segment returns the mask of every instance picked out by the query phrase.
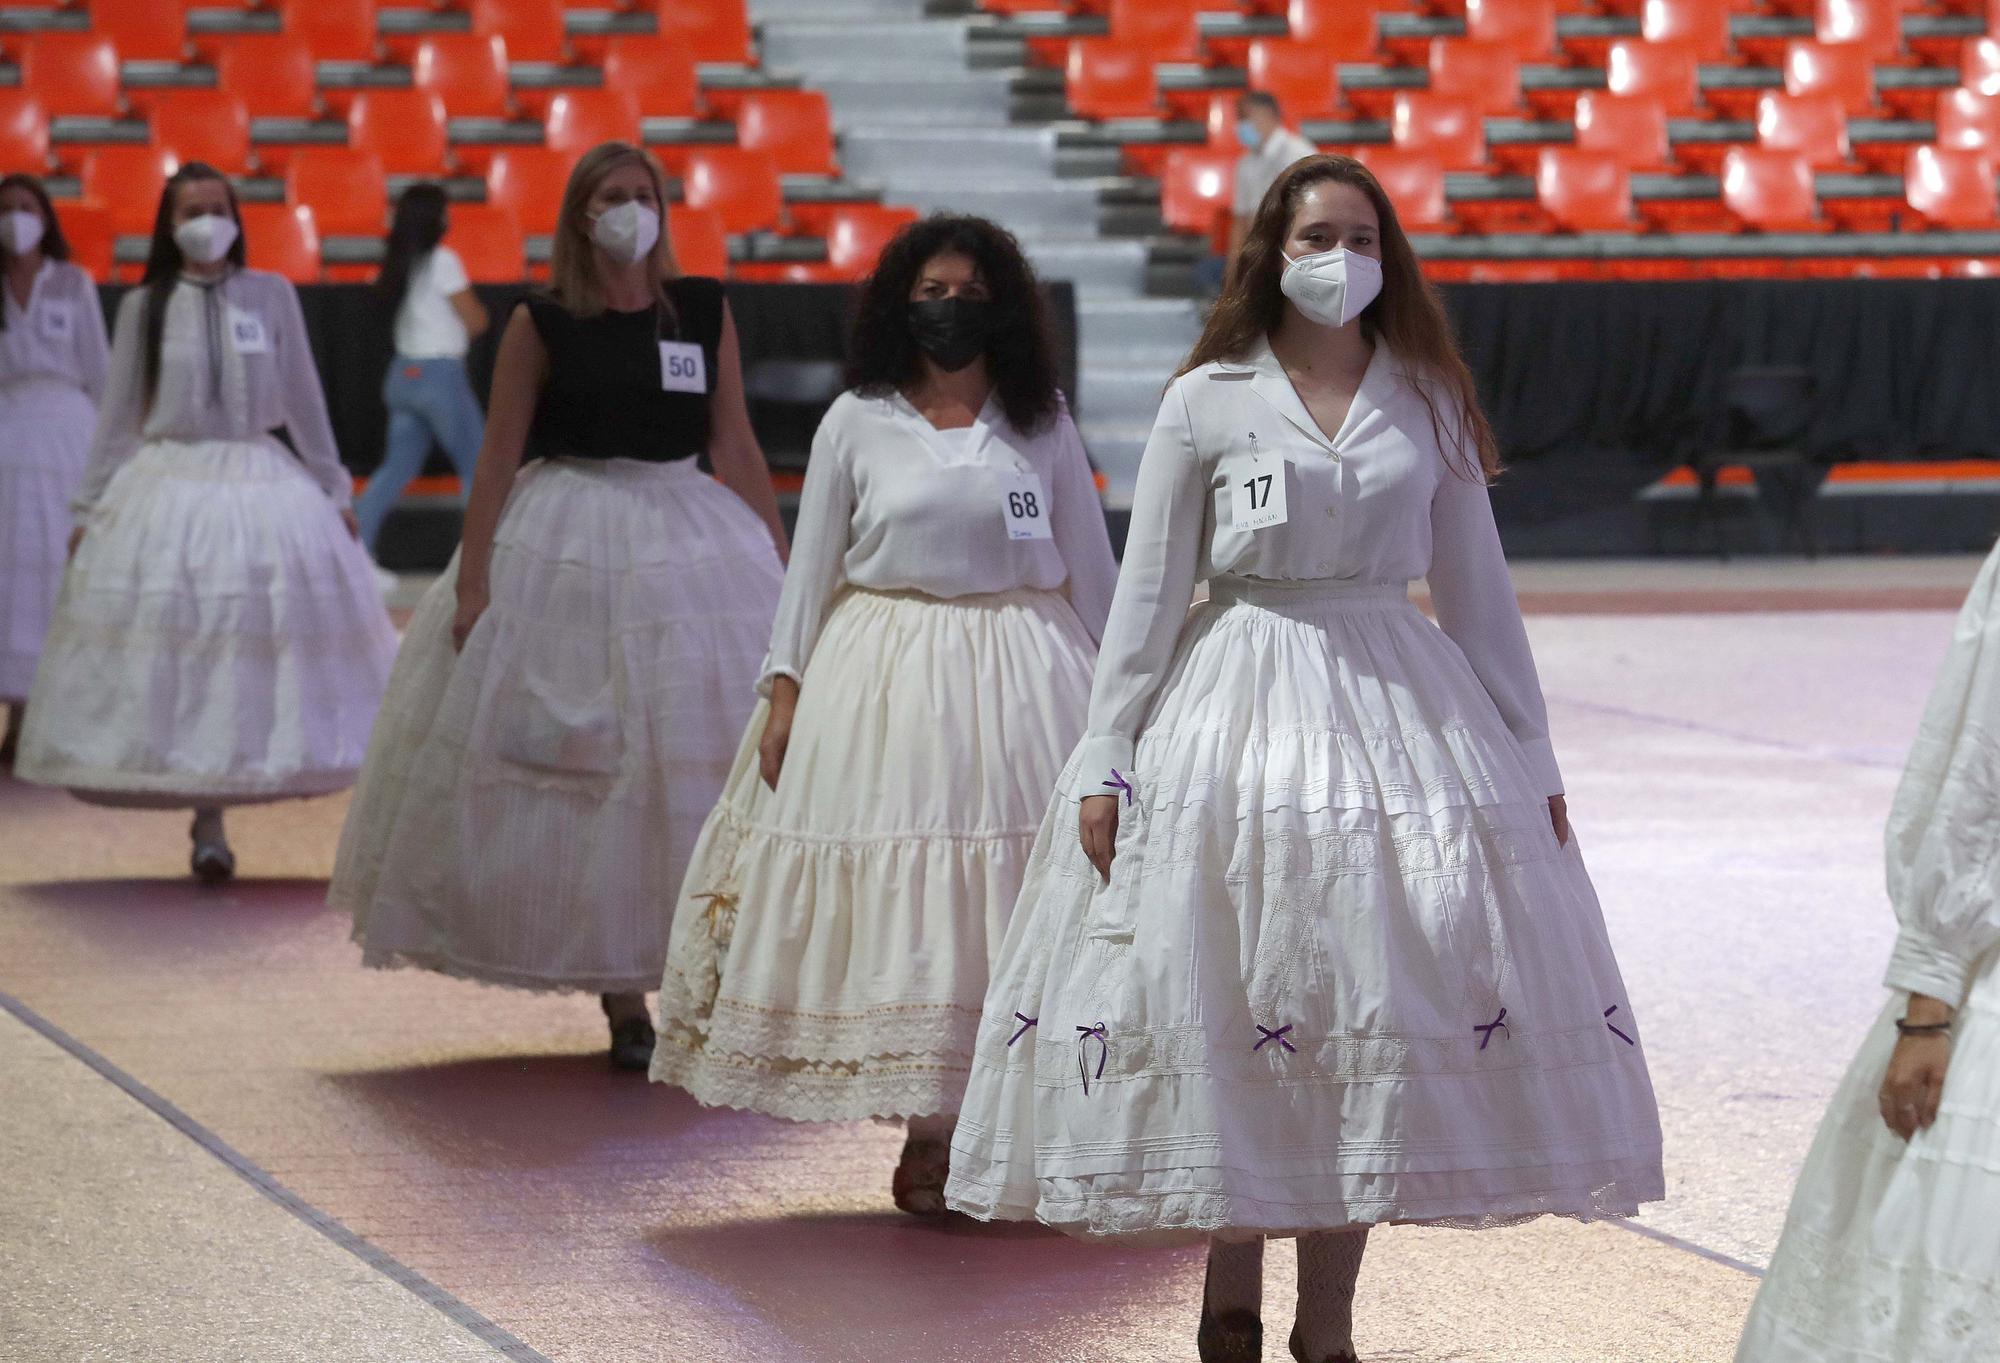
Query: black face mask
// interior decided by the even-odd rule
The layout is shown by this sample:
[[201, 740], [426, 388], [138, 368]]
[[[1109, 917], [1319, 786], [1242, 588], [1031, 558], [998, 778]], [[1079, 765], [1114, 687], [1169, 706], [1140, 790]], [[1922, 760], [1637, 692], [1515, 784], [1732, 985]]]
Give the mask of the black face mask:
[[964, 369], [983, 354], [994, 323], [994, 311], [991, 301], [964, 297], [950, 297], [917, 301], [909, 304], [909, 324], [912, 338], [920, 349], [943, 370], [949, 373]]

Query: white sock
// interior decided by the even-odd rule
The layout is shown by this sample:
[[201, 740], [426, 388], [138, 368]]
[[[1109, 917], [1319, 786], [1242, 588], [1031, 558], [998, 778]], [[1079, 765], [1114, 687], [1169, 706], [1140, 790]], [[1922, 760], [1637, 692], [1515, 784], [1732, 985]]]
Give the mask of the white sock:
[[1260, 1238], [1246, 1241], [1210, 1240], [1203, 1299], [1210, 1314], [1218, 1316], [1229, 1312], [1247, 1312], [1257, 1316], [1261, 1311], [1264, 1241]]
[[1368, 1232], [1365, 1226], [1345, 1230], [1314, 1233], [1298, 1237], [1298, 1291], [1297, 1322], [1307, 1360], [1317, 1363], [1353, 1354], [1352, 1311], [1355, 1290]]

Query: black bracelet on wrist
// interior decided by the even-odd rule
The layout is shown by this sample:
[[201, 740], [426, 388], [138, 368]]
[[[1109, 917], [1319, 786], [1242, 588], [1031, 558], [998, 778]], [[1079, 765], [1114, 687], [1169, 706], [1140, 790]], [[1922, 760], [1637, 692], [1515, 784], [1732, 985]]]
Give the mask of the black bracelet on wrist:
[[1909, 1022], [1907, 1018], [1898, 1018], [1895, 1023], [1896, 1029], [1901, 1036], [1931, 1036], [1948, 1034], [1954, 1024], [1949, 1021], [1925, 1024], [1916, 1024]]

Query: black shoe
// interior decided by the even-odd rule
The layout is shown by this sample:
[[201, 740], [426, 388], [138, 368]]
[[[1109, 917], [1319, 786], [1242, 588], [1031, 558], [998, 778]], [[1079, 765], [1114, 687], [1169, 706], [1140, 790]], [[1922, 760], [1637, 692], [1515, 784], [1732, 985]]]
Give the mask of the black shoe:
[[236, 860], [226, 841], [218, 840], [208, 841], [197, 839], [194, 845], [191, 857], [191, 872], [203, 885], [216, 885], [230, 880], [235, 874]]
[[940, 1141], [908, 1138], [892, 1178], [892, 1201], [898, 1209], [908, 1214], [926, 1217], [942, 1216], [946, 1213], [945, 1192], [949, 1169], [949, 1145]]
[[1261, 1363], [1263, 1334], [1260, 1316], [1250, 1311], [1231, 1311], [1212, 1314], [1204, 1300], [1197, 1335], [1197, 1347], [1201, 1363]]
[[[1288, 1348], [1293, 1358], [1299, 1363], [1315, 1363], [1306, 1357], [1299, 1327], [1295, 1323], [1288, 1342]], [[1358, 1363], [1358, 1358], [1352, 1351], [1328, 1356], [1317, 1363]]]
[[[648, 1018], [642, 1015], [611, 1023], [610, 1063], [614, 1069], [643, 1072], [649, 1070], [656, 1041], [656, 1034]], [[600, 1003], [608, 1019], [611, 1013], [608, 997], [600, 995]]]

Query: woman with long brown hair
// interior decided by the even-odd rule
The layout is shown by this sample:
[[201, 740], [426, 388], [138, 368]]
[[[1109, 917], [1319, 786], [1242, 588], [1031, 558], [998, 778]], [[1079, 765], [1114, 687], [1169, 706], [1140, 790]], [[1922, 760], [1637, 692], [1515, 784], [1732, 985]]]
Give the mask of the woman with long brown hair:
[[[1197, 1343], [1206, 1363], [1259, 1359], [1262, 1237], [1299, 1236], [1300, 1296], [1290, 1352], [1305, 1363], [1353, 1360], [1350, 1305], [1368, 1227], [1388, 1221], [1490, 1227], [1544, 1214], [1620, 1217], [1663, 1195], [1658, 1118], [1632, 1012], [1568, 821], [1538, 681], [1487, 498], [1497, 449], [1444, 316], [1377, 181], [1354, 159], [1318, 155], [1287, 169], [1260, 203], [1225, 294], [1163, 404], [1139, 473], [1127, 550], [1093, 685], [1089, 725], [1052, 803], [992, 985], [953, 1149], [949, 1205], [980, 1218], [1037, 1219], [1082, 1236], [1212, 1237]], [[1408, 582], [1428, 577], [1438, 625], [1410, 604]]]
[[570, 176], [559, 215], [549, 289], [516, 308], [503, 334], [458, 557], [414, 612], [338, 852], [329, 900], [351, 911], [367, 966], [414, 966], [515, 988], [598, 992], [611, 1029], [614, 1065], [645, 1070], [654, 1044], [644, 996], [660, 979], [674, 903], [696, 838], [729, 770], [736, 735], [747, 720], [780, 586], [783, 535], [767, 467], [748, 419], [735, 328], [719, 281], [680, 274], [663, 231], [664, 189], [658, 166], [638, 147], [610, 142], [584, 154]]

